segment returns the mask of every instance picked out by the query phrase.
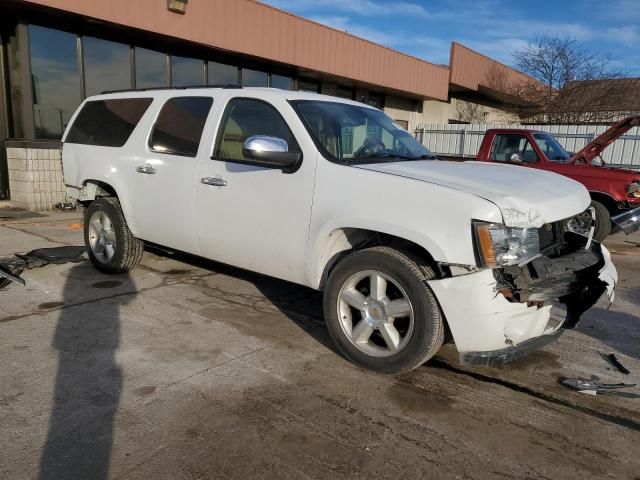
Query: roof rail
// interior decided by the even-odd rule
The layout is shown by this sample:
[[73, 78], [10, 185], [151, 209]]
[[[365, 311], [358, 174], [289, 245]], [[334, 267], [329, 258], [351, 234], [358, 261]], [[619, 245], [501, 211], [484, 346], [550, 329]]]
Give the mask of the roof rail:
[[214, 85], [208, 85], [186, 86], [163, 87], [143, 88], [126, 89], [114, 90], [109, 90], [103, 91], [99, 94], [108, 94], [130, 92], [142, 92], [146, 91], [167, 90], [182, 90], [195, 89], [212, 88], [235, 89], [242, 89], [243, 87], [238, 84], [218, 84]]

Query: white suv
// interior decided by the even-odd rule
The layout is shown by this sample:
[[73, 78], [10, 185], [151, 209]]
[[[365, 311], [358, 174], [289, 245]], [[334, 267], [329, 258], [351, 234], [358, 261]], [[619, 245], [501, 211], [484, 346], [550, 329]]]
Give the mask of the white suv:
[[164, 89], [108, 93], [87, 99], [78, 109], [64, 134], [63, 165], [69, 196], [88, 206], [84, 235], [91, 262], [103, 273], [121, 273], [134, 267], [141, 258], [144, 240], [324, 291], [325, 323], [339, 351], [352, 362], [376, 371], [399, 372], [415, 368], [435, 354], [447, 336], [453, 340], [464, 363], [489, 364], [509, 361], [556, 338], [564, 327], [572, 327], [606, 290], [611, 300], [617, 276], [606, 248], [569, 230], [568, 220], [587, 209], [591, 199], [582, 184], [552, 173], [482, 162], [440, 162], [382, 111], [356, 102], [309, 93], [238, 87], [232, 88]]

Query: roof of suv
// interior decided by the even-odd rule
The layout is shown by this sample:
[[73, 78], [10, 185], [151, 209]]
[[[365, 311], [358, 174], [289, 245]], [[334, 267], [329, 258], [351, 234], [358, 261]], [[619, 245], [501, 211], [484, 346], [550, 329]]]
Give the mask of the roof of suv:
[[376, 108], [357, 101], [321, 94], [309, 92], [285, 90], [275, 88], [261, 87], [242, 87], [229, 85], [227, 86], [193, 87], [174, 87], [110, 91], [87, 98], [87, 100], [94, 98], [108, 99], [108, 98], [147, 97], [151, 96], [156, 97], [166, 98], [178, 96], [188, 96], [209, 95], [213, 92], [227, 92], [231, 91], [238, 92], [238, 96], [249, 97], [253, 94], [257, 94], [261, 98], [269, 97], [274, 98], [283, 98], [287, 100], [307, 100], [328, 101], [349, 104], [369, 108]]

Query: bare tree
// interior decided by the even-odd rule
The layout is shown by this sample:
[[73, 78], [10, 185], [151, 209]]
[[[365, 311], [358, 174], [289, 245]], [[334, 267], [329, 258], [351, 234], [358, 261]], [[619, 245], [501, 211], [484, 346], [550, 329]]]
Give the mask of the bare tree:
[[480, 105], [462, 100], [457, 100], [456, 105], [456, 110], [457, 120], [461, 122], [468, 123], [481, 123], [485, 121], [484, 109]]
[[624, 77], [623, 72], [616, 70], [608, 56], [597, 55], [582, 48], [575, 39], [555, 37], [545, 35], [537, 37], [525, 47], [514, 53], [514, 65], [521, 71], [536, 80], [515, 86], [517, 96], [525, 100], [528, 105], [517, 107], [518, 114], [526, 119], [556, 123], [580, 123], [598, 121], [611, 121], [624, 102], [625, 93], [618, 82], [608, 81]]

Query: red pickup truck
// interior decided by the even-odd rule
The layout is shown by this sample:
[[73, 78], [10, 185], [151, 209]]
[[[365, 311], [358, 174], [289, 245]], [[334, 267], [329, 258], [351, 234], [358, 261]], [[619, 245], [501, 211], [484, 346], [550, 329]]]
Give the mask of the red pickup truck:
[[[601, 241], [608, 236], [612, 229], [612, 216], [629, 216], [624, 214], [640, 206], [640, 172], [631, 170], [607, 167], [600, 155], [605, 148], [631, 128], [640, 124], [640, 115], [627, 118], [613, 126], [575, 154], [568, 154], [551, 134], [545, 132], [525, 129], [491, 129], [486, 132], [476, 159], [477, 161], [500, 162], [547, 170], [569, 177], [583, 184], [591, 195], [593, 207], [595, 211], [595, 224], [594, 239]], [[576, 227], [589, 233], [591, 229], [590, 213], [585, 213], [584, 222]]]

